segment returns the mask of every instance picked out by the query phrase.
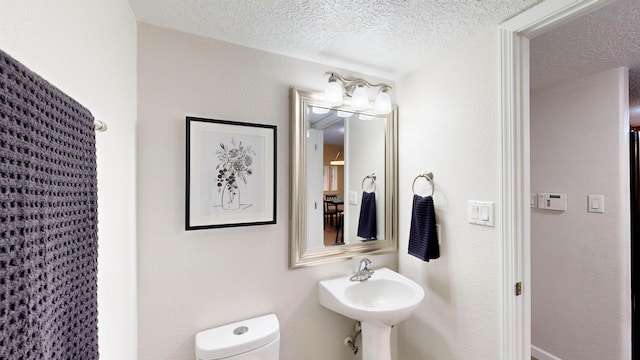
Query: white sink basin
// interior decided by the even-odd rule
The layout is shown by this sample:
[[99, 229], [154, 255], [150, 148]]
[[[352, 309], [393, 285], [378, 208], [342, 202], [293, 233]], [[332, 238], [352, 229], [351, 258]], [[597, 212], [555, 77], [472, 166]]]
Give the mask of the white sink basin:
[[409, 317], [422, 300], [424, 296], [424, 291], [418, 284], [402, 275], [386, 268], [376, 269], [370, 279], [363, 281], [349, 281], [350, 276], [346, 276], [319, 282], [319, 298], [320, 304], [329, 309], [360, 322], [383, 327], [389, 327], [398, 323]]

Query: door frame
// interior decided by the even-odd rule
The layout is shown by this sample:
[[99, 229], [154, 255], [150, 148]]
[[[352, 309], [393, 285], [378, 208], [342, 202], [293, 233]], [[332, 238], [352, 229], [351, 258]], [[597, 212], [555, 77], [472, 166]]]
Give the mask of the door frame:
[[[502, 160], [502, 235], [501, 338], [501, 360], [529, 360], [531, 356], [530, 231], [530, 145], [529, 118], [530, 102], [529, 79], [530, 66], [529, 61], [529, 39], [611, 3], [616, 0], [547, 0], [499, 25], [501, 82]], [[521, 296], [515, 296], [515, 285], [521, 283]]]

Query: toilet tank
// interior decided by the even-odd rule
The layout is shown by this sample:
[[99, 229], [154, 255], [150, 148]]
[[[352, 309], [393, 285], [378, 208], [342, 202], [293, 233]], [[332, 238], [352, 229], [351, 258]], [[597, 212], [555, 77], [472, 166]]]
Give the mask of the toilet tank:
[[198, 332], [195, 341], [195, 351], [197, 360], [217, 360], [221, 359], [236, 360], [278, 360], [280, 339], [279, 330], [279, 323], [275, 314], [270, 314], [233, 323]]

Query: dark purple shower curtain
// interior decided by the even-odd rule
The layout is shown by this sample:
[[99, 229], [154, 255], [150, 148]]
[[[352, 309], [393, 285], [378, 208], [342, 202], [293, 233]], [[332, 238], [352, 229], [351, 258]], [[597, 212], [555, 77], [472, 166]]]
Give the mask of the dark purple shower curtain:
[[67, 359], [87, 360], [98, 359], [97, 322], [97, 201], [95, 135], [92, 114], [85, 108], [5, 53], [0, 50], [0, 360], [44, 360]]

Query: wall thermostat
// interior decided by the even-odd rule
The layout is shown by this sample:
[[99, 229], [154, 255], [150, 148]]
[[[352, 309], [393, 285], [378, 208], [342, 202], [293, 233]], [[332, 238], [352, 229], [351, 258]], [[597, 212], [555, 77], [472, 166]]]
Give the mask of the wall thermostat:
[[537, 204], [539, 209], [550, 210], [563, 211], [567, 211], [567, 197], [566, 193], [538, 193], [538, 200]]

